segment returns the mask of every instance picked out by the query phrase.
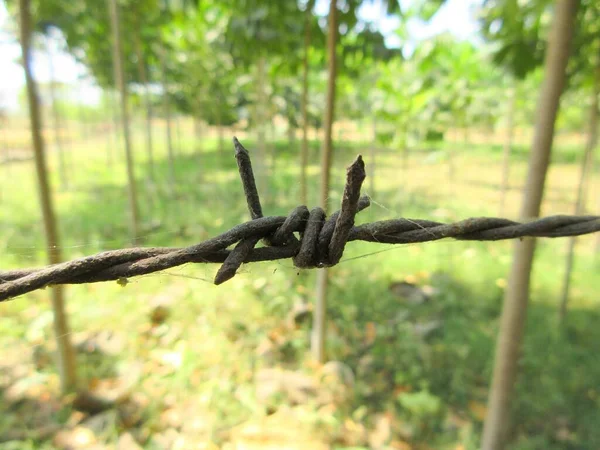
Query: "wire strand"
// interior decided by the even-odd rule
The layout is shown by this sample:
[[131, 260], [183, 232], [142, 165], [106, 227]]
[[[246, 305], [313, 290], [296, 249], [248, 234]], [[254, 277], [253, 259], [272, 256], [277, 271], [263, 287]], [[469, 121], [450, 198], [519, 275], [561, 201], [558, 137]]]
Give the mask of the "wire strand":
[[[0, 302], [52, 285], [91, 283], [115, 280], [123, 283], [129, 278], [161, 271], [188, 263], [222, 263], [213, 283], [220, 284], [232, 278], [243, 263], [292, 259], [296, 268], [330, 267], [339, 263], [347, 243], [353, 241], [363, 241], [384, 244], [410, 244], [449, 239], [479, 241], [491, 241], [530, 237], [553, 238], [588, 234], [600, 231], [600, 216], [576, 216], [556, 215], [525, 222], [518, 222], [501, 218], [472, 218], [449, 224], [428, 220], [403, 218], [379, 221], [355, 226], [355, 215], [370, 205], [370, 198], [359, 193], [366, 174], [361, 155], [348, 167], [341, 211], [334, 212], [328, 219], [321, 208], [314, 208], [309, 212], [305, 205], [295, 208], [288, 217], [280, 216], [263, 217], [248, 151], [234, 138], [239, 170], [249, 210], [253, 220], [240, 224], [217, 236], [194, 245], [182, 248], [157, 247], [153, 248], [130, 248], [108, 251], [41, 268], [0, 271]], [[256, 247], [260, 240], [265, 246]]]

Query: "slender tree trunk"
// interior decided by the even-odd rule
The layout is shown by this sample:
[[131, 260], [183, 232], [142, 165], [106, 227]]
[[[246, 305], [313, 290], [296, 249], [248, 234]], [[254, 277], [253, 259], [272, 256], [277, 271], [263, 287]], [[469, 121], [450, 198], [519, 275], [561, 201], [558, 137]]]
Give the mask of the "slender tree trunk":
[[112, 118], [115, 143], [114, 151], [118, 158], [120, 148], [121, 140], [120, 120], [117, 96], [117, 92], [115, 91], [109, 90], [109, 98]]
[[182, 140], [181, 125], [181, 119], [179, 114], [178, 113], [175, 117], [175, 127], [177, 143], [177, 148], [180, 156], [184, 153], [183, 150]]
[[11, 176], [12, 172], [11, 166], [12, 166], [10, 159], [10, 151], [8, 143], [7, 132], [6, 130], [9, 128], [8, 121], [8, 117], [0, 114], [0, 119], [2, 131], [2, 144], [1, 148], [2, 152], [2, 157], [0, 157], [0, 164], [3, 164], [5, 167], [7, 176]]
[[266, 68], [266, 58], [263, 56], [259, 56], [257, 64], [256, 80], [257, 94], [256, 114], [257, 138], [257, 150], [258, 156], [257, 173], [259, 190], [263, 198], [269, 193], [266, 190], [266, 129], [266, 94], [265, 90]]
[[[595, 250], [595, 254], [597, 259], [600, 259], [600, 233], [597, 233], [596, 239]], [[600, 159], [597, 164], [596, 172], [599, 179], [600, 177]], [[600, 212], [600, 195], [597, 195], [597, 208]], [[598, 193], [600, 193], [600, 186], [597, 190]]]
[[296, 137], [295, 134], [295, 128], [289, 122], [288, 124], [287, 132], [288, 142], [288, 147], [292, 150], [295, 146]]
[[109, 126], [109, 130], [108, 128], [105, 133], [106, 141], [106, 158], [107, 156], [106, 162], [108, 167], [112, 167], [112, 160], [113, 134], [110, 129], [110, 124]]
[[61, 188], [65, 190], [68, 186], [68, 179], [64, 151], [64, 146], [62, 140], [57, 98], [55, 87], [55, 81], [53, 57], [52, 50], [49, 45], [47, 45], [48, 65], [49, 69], [50, 81], [49, 86], [52, 112], [54, 136], [55, 137], [54, 141], [58, 158], [59, 177]]
[[[408, 135], [408, 125], [404, 124], [402, 128], [402, 154], [403, 162], [402, 160], [404, 174], [407, 174], [409, 167], [409, 160], [410, 152], [408, 142], [409, 144]], [[423, 137], [422, 126], [418, 133], [418, 143], [422, 143], [423, 140], [422, 135]]]
[[[93, 126], [90, 126], [85, 109], [83, 101], [79, 101], [78, 104], [79, 128], [79, 139], [86, 139], [86, 137], [93, 135]], [[79, 94], [80, 98], [84, 98], [84, 94], [80, 90]]]
[[145, 123], [146, 127], [146, 146], [150, 179], [154, 180], [155, 176], [153, 152], [152, 129], [152, 106], [150, 96], [149, 81], [147, 75], [146, 67], [144, 62], [143, 53], [139, 29], [134, 32], [134, 42], [137, 64], [138, 75], [142, 84], [144, 85], [144, 93], [143, 97], [144, 107], [146, 115], [146, 119]]
[[[482, 445], [483, 450], [500, 450], [505, 448], [508, 434], [511, 403], [526, 316], [530, 282], [536, 239], [526, 238], [515, 242], [513, 262], [505, 297], [497, 343], [494, 371], [488, 403], [488, 412], [483, 430]], [[538, 106], [535, 130], [529, 164], [529, 170], [525, 188], [521, 214], [522, 220], [529, 220], [539, 216], [540, 209], [553, 138], [555, 122], [562, 92], [564, 88], [566, 67], [568, 60], [579, 0], [557, 0], [545, 63], [545, 79], [541, 89]]]
[[[593, 152], [596, 146], [597, 142], [598, 102], [598, 97], [600, 94], [600, 66], [596, 66], [595, 74], [592, 101], [590, 108], [588, 136], [582, 163], [575, 206], [575, 215], [580, 215], [584, 213], [585, 206], [587, 179], [592, 168], [593, 158]], [[568, 242], [568, 246], [564, 279], [560, 305], [559, 318], [560, 322], [563, 323], [566, 315], [574, 257], [576, 242], [576, 237], [571, 237]]]
[[222, 157], [224, 153], [224, 128], [222, 123], [221, 112], [220, 110], [217, 115], [217, 125], [218, 141], [218, 145], [219, 155]]
[[166, 139], [168, 155], [169, 171], [169, 188], [173, 193], [176, 181], [175, 172], [174, 157], [173, 148], [171, 115], [170, 106], [166, 68], [166, 60], [165, 49], [161, 46], [159, 49], [159, 54], [161, 66], [161, 81], [163, 89], [163, 108], [166, 124]]
[[376, 159], [377, 135], [377, 120], [375, 116], [373, 116], [372, 121], [372, 142], [370, 154], [370, 159], [369, 163], [370, 171], [370, 195], [375, 197], [375, 181]]
[[301, 105], [302, 121], [302, 130], [301, 163], [301, 174], [300, 178], [301, 188], [301, 204], [306, 206], [308, 202], [307, 195], [307, 176], [308, 154], [308, 95], [309, 85], [308, 81], [309, 69], [309, 58], [311, 35], [311, 23], [312, 9], [314, 5], [314, 1], [310, 0], [305, 13], [305, 28], [304, 45], [303, 68], [302, 91], [302, 101]]
[[509, 91], [506, 131], [503, 153], [502, 183], [501, 190], [500, 213], [500, 217], [503, 217], [505, 213], [505, 209], [506, 195], [509, 188], [510, 162], [510, 156], [513, 142], [514, 118], [514, 114], [516, 99], [516, 90], [514, 85]]
[[77, 85], [79, 99], [77, 102], [77, 109], [79, 125], [79, 139], [85, 139], [93, 134], [93, 127], [91, 127], [85, 110], [85, 105], [83, 101], [85, 97], [81, 84]]
[[115, 82], [120, 92], [121, 127], [122, 128], [125, 147], [126, 165], [128, 182], [128, 193], [130, 220], [130, 232], [133, 245], [138, 244], [139, 236], [139, 227], [138, 210], [136, 183], [134, 172], [134, 162], [130, 136], [127, 85], [125, 79], [119, 13], [117, 0], [108, 0], [108, 4], [111, 21], [111, 25], [113, 37], [113, 65]]
[[116, 117], [115, 109], [113, 100], [112, 91], [105, 89], [104, 94], [106, 97], [106, 111], [107, 115], [106, 120], [107, 131], [106, 129], [107, 145], [107, 165], [111, 167], [114, 159], [114, 154], [116, 151], [119, 143], [118, 134], [118, 121]]
[[196, 117], [194, 117], [193, 121], [194, 133], [194, 137], [196, 141], [195, 147], [196, 153], [200, 156], [202, 152], [202, 125], [200, 119]]
[[69, 119], [64, 115], [58, 114], [58, 127], [62, 132], [64, 138], [62, 142], [63, 142], [64, 146], [63, 151], [63, 155], [65, 167], [65, 171], [67, 176], [67, 181], [70, 182], [70, 168], [73, 167], [73, 156], [74, 152], [73, 143], [73, 138], [74, 134], [71, 133], [71, 125]]
[[[330, 180], [330, 172], [332, 160], [332, 138], [334, 115], [337, 70], [336, 63], [337, 29], [337, 17], [336, 0], [330, 0], [328, 35], [328, 54], [329, 70], [327, 88], [327, 100], [325, 114], [325, 121], [324, 140], [322, 149], [320, 205], [326, 212], [328, 209], [328, 203]], [[315, 306], [311, 347], [313, 358], [320, 362], [326, 361], [325, 346], [326, 322], [326, 305], [328, 285], [327, 277], [328, 273], [327, 268], [317, 270], [317, 296]]]
[[[53, 207], [50, 183], [47, 176], [44, 143], [41, 131], [42, 125], [36, 84], [31, 71], [31, 62], [30, 45], [32, 28], [31, 23], [30, 0], [19, 0], [20, 22], [20, 36], [29, 108], [31, 130], [34, 152], [39, 194], [43, 217], [49, 263], [54, 264], [61, 262], [60, 244]], [[54, 330], [57, 342], [58, 367], [59, 371], [62, 391], [66, 393], [76, 388], [77, 379], [75, 354], [70, 341], [70, 332], [64, 304], [64, 291], [62, 286], [54, 286], [50, 288], [54, 317]]]
[[454, 125], [454, 137], [452, 145], [448, 149], [448, 155], [447, 153], [448, 161], [448, 177], [450, 184], [450, 188], [452, 187], [452, 183], [454, 180], [455, 169], [454, 164], [454, 155], [455, 151], [454, 146], [458, 146], [459, 140], [459, 130], [456, 123]]
[[[276, 129], [275, 124], [272, 118], [268, 120], [269, 124], [269, 129], [270, 135], [268, 140], [268, 144], [270, 164], [270, 170], [273, 174], [276, 170], [276, 160], [277, 156], [276, 151]], [[294, 144], [290, 143], [290, 150], [293, 149], [293, 145]]]

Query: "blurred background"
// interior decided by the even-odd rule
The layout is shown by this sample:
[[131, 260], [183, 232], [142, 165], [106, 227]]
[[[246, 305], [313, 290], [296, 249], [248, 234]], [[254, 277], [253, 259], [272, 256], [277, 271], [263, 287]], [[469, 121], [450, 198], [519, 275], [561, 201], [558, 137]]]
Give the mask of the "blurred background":
[[[539, 214], [600, 214], [600, 159], [595, 150], [600, 76], [600, 4], [594, 0], [303, 0], [5, 0], [0, 3], [0, 266], [3, 270], [40, 266], [122, 247], [190, 246], [250, 219], [236, 165], [232, 140], [235, 135], [250, 152], [265, 215], [284, 215], [300, 204], [335, 211], [340, 205], [347, 166], [362, 153], [368, 174], [362, 192], [371, 196], [371, 206], [357, 216], [357, 223], [402, 217], [447, 222], [482, 216], [529, 219]], [[212, 284], [218, 266], [195, 264], [127, 280], [43, 289], [0, 304], [0, 449], [478, 449], [600, 449], [600, 326], [600, 233], [573, 239], [538, 239], [533, 264], [518, 265], [529, 248], [527, 243], [451, 241], [392, 246], [361, 242], [349, 243], [340, 264], [328, 270], [298, 270], [290, 260], [243, 265], [233, 279], [218, 287]], [[510, 277], [511, 264], [523, 268]]]

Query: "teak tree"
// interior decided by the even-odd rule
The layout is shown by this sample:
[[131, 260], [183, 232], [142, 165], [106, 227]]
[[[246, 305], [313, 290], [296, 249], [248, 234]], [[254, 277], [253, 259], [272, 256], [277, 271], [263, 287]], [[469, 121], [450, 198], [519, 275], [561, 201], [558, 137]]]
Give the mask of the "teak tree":
[[[482, 440], [482, 450], [503, 450], [506, 446], [510, 420], [510, 409], [524, 329], [535, 248], [535, 239], [527, 238], [515, 243], [512, 267], [505, 296], [496, 350], [493, 376]], [[566, 72], [579, 0], [557, 0], [548, 48], [545, 61], [545, 77], [539, 97], [535, 128], [521, 213], [521, 218], [526, 220], [539, 216], [554, 134], [555, 123], [561, 97], [565, 84]]]
[[309, 67], [309, 57], [311, 37], [311, 26], [312, 10], [314, 6], [315, 0], [309, 0], [305, 11], [304, 38], [303, 72], [302, 83], [302, 98], [301, 102], [302, 116], [302, 139], [300, 165], [301, 165], [300, 187], [302, 204], [307, 204], [307, 176], [308, 154], [308, 117]]
[[[590, 105], [587, 138], [584, 154], [582, 159], [580, 176], [577, 191], [575, 206], [575, 214], [583, 214], [585, 207], [587, 180], [592, 168], [594, 150], [597, 144], [598, 113], [600, 90], [600, 54], [596, 54], [597, 64], [595, 71], [592, 89], [592, 100]], [[568, 244], [566, 264], [560, 303], [559, 316], [560, 323], [564, 322], [566, 316], [571, 282], [571, 275], [573, 267], [575, 254], [576, 238], [572, 236]]]
[[138, 17], [136, 17], [137, 33], [134, 34], [134, 45], [137, 62], [138, 75], [144, 88], [143, 101], [146, 116], [145, 119], [145, 132], [146, 146], [150, 177], [153, 182], [155, 177], [154, 168], [153, 146], [152, 129], [152, 103], [150, 95], [150, 89], [148, 76], [143, 54], [141, 31]]
[[65, 157], [64, 152], [65, 148], [62, 139], [60, 123], [60, 116], [58, 108], [58, 101], [56, 93], [57, 83], [55, 78], [54, 63], [54, 57], [52, 49], [50, 45], [50, 36], [46, 36], [46, 50], [48, 58], [48, 67], [50, 79], [49, 85], [49, 89], [51, 108], [52, 121], [54, 136], [54, 141], [58, 158], [59, 177], [61, 188], [66, 189], [68, 186], [68, 180]]
[[[32, 24], [29, 0], [19, 0], [20, 32], [23, 66], [25, 74], [31, 133], [40, 200], [46, 237], [48, 258], [50, 264], [55, 264], [61, 261], [60, 243], [52, 200], [50, 183], [47, 172], [45, 154], [45, 147], [42, 132], [42, 123], [39, 105], [37, 86], [32, 74], [31, 65], [31, 50]], [[51, 288], [51, 298], [54, 316], [54, 330], [57, 342], [58, 369], [60, 376], [62, 391], [67, 392], [75, 389], [77, 380], [75, 353], [70, 341], [70, 335], [67, 317], [65, 309], [64, 290], [60, 285]]]
[[116, 84], [118, 87], [120, 96], [121, 124], [125, 146], [126, 164], [128, 183], [128, 192], [130, 223], [130, 232], [132, 241], [135, 245], [139, 239], [139, 210], [137, 200], [137, 194], [132, 146], [131, 143], [128, 102], [128, 93], [123, 64], [123, 55], [121, 37], [118, 5], [116, 0], [108, 0], [108, 5], [110, 14], [113, 37], [113, 54], [114, 76]]
[[[334, 116], [337, 68], [336, 59], [337, 29], [337, 13], [336, 0], [330, 0], [327, 46], [328, 58], [328, 72], [327, 95], [324, 126], [324, 137], [322, 150], [320, 196], [320, 203], [323, 210], [328, 211], [328, 204], [332, 150], [332, 136]], [[315, 360], [322, 362], [326, 359], [325, 350], [326, 315], [327, 283], [328, 270], [324, 268], [317, 271], [317, 293], [315, 306], [313, 332], [311, 344], [312, 353]]]

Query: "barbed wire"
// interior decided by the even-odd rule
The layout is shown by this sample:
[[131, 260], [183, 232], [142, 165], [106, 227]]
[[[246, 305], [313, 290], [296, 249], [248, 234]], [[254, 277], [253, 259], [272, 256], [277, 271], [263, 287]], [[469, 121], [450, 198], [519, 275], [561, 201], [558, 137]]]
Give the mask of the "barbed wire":
[[[234, 136], [235, 155], [248, 207], [252, 220], [238, 225], [217, 236], [192, 246], [181, 248], [128, 248], [105, 252], [41, 268], [0, 271], [0, 302], [52, 285], [90, 283], [116, 280], [123, 285], [129, 278], [152, 273], [189, 263], [222, 263], [213, 282], [218, 285], [232, 278], [243, 263], [278, 260], [292, 258], [296, 268], [314, 268], [334, 266], [341, 260], [347, 241], [362, 241], [390, 244], [420, 243], [448, 238], [459, 240], [492, 241], [528, 237], [540, 237], [551, 238], [582, 235], [600, 231], [600, 216], [577, 216], [555, 215], [523, 223], [501, 218], [472, 218], [449, 224], [426, 220], [401, 218], [381, 221], [355, 226], [355, 215], [370, 205], [369, 197], [360, 195], [361, 186], [366, 176], [364, 163], [360, 154], [347, 169], [347, 177], [340, 210], [327, 217], [323, 209], [319, 207], [310, 210], [305, 206], [296, 207], [288, 216], [264, 217], [248, 152]], [[256, 247], [262, 239], [264, 246]]]

